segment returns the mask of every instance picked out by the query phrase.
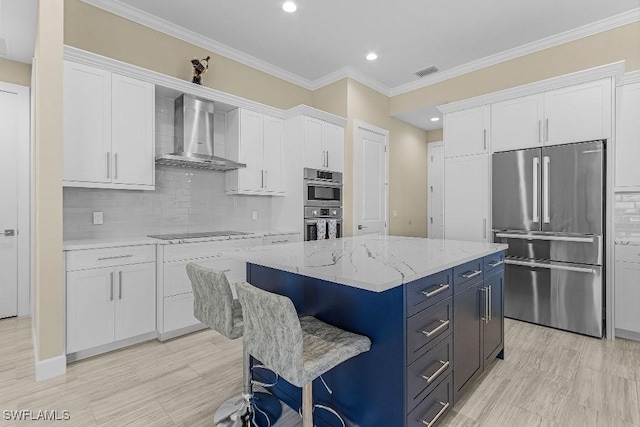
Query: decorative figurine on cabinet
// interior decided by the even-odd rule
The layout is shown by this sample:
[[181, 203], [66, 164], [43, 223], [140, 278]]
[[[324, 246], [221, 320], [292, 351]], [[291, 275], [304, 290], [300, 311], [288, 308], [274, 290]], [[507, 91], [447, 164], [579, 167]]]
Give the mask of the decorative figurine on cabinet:
[[202, 85], [202, 76], [207, 72], [209, 65], [210, 60], [210, 56], [208, 56], [204, 59], [199, 59], [201, 60], [195, 59], [191, 60], [193, 67], [193, 76], [192, 83]]

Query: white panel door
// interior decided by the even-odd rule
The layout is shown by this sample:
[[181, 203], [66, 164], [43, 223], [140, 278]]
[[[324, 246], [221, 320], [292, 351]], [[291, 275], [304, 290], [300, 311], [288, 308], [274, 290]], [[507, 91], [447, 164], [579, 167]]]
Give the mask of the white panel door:
[[444, 129], [445, 157], [457, 157], [455, 156], [478, 154], [488, 152], [488, 148], [490, 117], [490, 105], [445, 114]]
[[130, 265], [116, 268], [115, 311], [115, 340], [121, 340], [156, 331], [156, 263], [145, 263], [144, 264]]
[[115, 272], [113, 268], [104, 268], [67, 272], [66, 306], [67, 314], [67, 354], [109, 343], [114, 341]]
[[263, 135], [262, 130], [263, 120], [263, 116], [258, 113], [242, 109], [240, 119], [240, 153], [239, 158], [248, 166], [238, 169], [238, 190], [254, 190], [258, 191], [263, 189]]
[[489, 217], [489, 154], [480, 154], [482, 155], [467, 156], [445, 159], [445, 182], [444, 201], [445, 215], [444, 224], [445, 230], [444, 235], [445, 239], [475, 241], [488, 241]]
[[628, 187], [635, 186], [640, 187], [640, 170], [638, 163], [640, 156], [640, 83], [622, 86], [617, 89], [617, 100], [618, 104], [615, 152], [615, 185], [618, 187]]
[[265, 115], [263, 125], [263, 151], [264, 149], [263, 163], [265, 172], [264, 185], [267, 191], [272, 192], [281, 193], [285, 191], [284, 184], [284, 175], [285, 171], [284, 164], [284, 120]]
[[444, 238], [444, 147], [441, 141], [438, 143], [430, 143], [428, 146], [428, 168], [427, 172], [428, 176], [428, 192], [427, 196], [429, 216], [427, 225], [428, 233], [427, 237], [440, 239]]
[[0, 168], [1, 174], [0, 189], [0, 269], [2, 276], [0, 280], [0, 318], [17, 316], [18, 288], [18, 238], [16, 233], [18, 222], [18, 146], [19, 140], [18, 123], [18, 94], [0, 91], [0, 153]]
[[323, 121], [308, 117], [304, 117], [304, 168], [323, 169], [324, 167], [326, 157], [322, 145]]
[[71, 62], [65, 60], [64, 65], [63, 92], [63, 180], [70, 181], [108, 183], [112, 181], [111, 136], [111, 72]]
[[491, 151], [494, 152], [514, 150], [542, 146], [543, 120], [543, 95], [538, 94], [492, 104], [491, 109]]
[[112, 174], [114, 183], [129, 184], [153, 185], [154, 181], [154, 88], [153, 84], [115, 74], [112, 74]]
[[611, 119], [612, 97], [611, 78], [598, 81], [569, 87], [545, 93], [544, 107], [545, 111], [545, 145], [552, 145], [610, 138], [611, 134]]
[[640, 311], [637, 304], [640, 300], [640, 264], [623, 262], [616, 262], [615, 277], [615, 327], [617, 328], [640, 333]]
[[324, 122], [323, 124], [322, 145], [325, 155], [325, 168], [332, 171], [343, 172], [344, 168], [343, 164], [344, 160], [344, 129], [333, 124]]
[[386, 214], [387, 210], [387, 169], [386, 152], [387, 136], [381, 132], [372, 130], [367, 127], [357, 126], [355, 131], [354, 152], [355, 160], [354, 211], [354, 235], [375, 234], [387, 234]]

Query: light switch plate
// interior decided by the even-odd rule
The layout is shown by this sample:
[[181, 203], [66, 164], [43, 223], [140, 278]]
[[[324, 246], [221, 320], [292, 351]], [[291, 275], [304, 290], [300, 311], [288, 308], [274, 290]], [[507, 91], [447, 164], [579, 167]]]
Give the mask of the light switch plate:
[[103, 212], [97, 211], [98, 212], [93, 212], [93, 224], [96, 225], [102, 225], [104, 222]]
[[252, 211], [251, 216], [252, 214], [252, 220], [257, 220], [258, 218], [258, 211]]

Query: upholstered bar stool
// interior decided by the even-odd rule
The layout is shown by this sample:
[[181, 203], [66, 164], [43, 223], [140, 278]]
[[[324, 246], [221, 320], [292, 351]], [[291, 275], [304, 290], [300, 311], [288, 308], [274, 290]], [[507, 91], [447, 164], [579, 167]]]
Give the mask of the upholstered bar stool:
[[[243, 337], [244, 347], [250, 354], [290, 383], [298, 387], [302, 387], [302, 407], [303, 427], [313, 427], [313, 410], [312, 381], [343, 362], [361, 353], [369, 351], [372, 343], [368, 337], [349, 332], [330, 325], [310, 316], [299, 318], [292, 301], [287, 297], [262, 290], [247, 283], [243, 282], [236, 285], [236, 291], [242, 307], [244, 319], [244, 332]], [[315, 405], [316, 408], [327, 409], [339, 418], [344, 426], [344, 421], [334, 410], [322, 405]]]
[[[186, 268], [194, 293], [194, 316], [203, 323], [230, 339], [237, 339], [243, 335], [243, 317], [241, 305], [238, 300], [233, 298], [231, 287], [224, 272], [203, 267], [194, 263], [189, 263]], [[266, 393], [253, 393], [252, 384], [267, 386], [271, 385], [252, 381], [250, 366], [250, 357], [245, 346], [243, 350], [243, 391], [241, 396], [237, 396], [226, 401], [218, 409], [214, 417], [214, 425], [218, 427], [254, 426], [267, 427], [271, 426], [280, 415], [282, 409], [280, 401], [276, 398]]]

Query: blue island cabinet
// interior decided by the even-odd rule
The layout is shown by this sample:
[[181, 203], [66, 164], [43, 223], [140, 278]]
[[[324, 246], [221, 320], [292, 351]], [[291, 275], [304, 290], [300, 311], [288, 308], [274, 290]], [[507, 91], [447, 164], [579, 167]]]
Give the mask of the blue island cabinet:
[[[314, 403], [331, 406], [341, 414], [348, 426], [375, 427], [432, 426], [438, 425], [453, 405], [454, 401], [478, 375], [478, 369], [472, 369], [475, 362], [455, 357], [459, 347], [467, 338], [475, 341], [468, 347], [477, 350], [481, 371], [490, 359], [503, 354], [502, 293], [503, 270], [501, 266], [503, 251], [381, 292], [375, 292], [254, 264], [247, 263], [247, 280], [254, 286], [289, 297], [293, 302], [300, 316], [310, 315], [343, 329], [367, 336], [372, 340], [372, 349], [345, 362], [323, 376], [332, 394], [319, 379], [313, 383]], [[270, 391], [297, 412], [301, 404], [301, 390], [281, 378]], [[340, 422], [326, 411], [316, 411], [314, 420], [317, 426], [338, 427]], [[478, 294], [491, 294], [492, 298], [456, 296], [471, 288], [478, 289]], [[458, 329], [459, 317], [463, 326], [475, 319], [473, 335]], [[458, 367], [466, 378], [463, 388], [455, 389], [463, 378], [456, 374]], [[272, 378], [262, 377], [256, 370], [257, 379], [267, 382]], [[491, 310], [492, 318], [487, 324], [484, 319]], [[490, 285], [493, 291], [481, 291]]]

